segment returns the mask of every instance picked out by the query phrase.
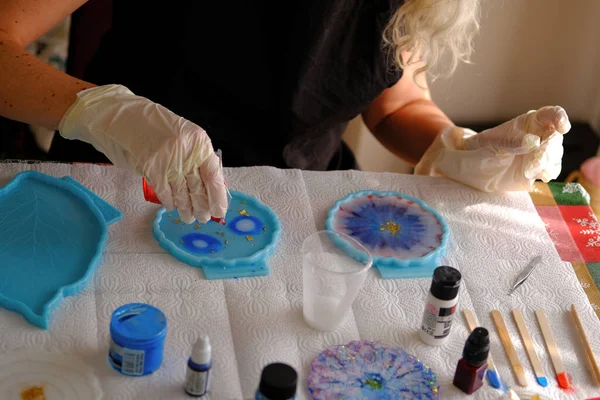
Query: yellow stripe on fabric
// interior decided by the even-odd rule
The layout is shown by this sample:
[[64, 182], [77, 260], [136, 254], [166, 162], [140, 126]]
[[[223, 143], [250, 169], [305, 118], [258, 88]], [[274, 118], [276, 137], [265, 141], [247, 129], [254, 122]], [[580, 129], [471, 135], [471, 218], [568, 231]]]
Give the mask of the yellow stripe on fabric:
[[579, 281], [583, 288], [595, 312], [600, 320], [600, 292], [596, 286], [589, 272], [587, 265], [585, 263], [573, 262], [572, 261], [572, 265]]
[[535, 206], [558, 206], [551, 191], [548, 184], [537, 180], [534, 184], [534, 188], [530, 195]]

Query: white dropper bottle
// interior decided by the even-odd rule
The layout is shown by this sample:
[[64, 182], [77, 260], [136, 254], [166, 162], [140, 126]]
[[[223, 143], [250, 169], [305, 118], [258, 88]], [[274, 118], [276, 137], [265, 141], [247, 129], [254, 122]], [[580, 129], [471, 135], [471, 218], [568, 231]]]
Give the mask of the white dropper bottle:
[[209, 373], [212, 365], [211, 358], [211, 347], [208, 335], [204, 335], [197, 340], [193, 348], [191, 356], [188, 361], [187, 366], [186, 380], [184, 388], [188, 395], [196, 397], [201, 397], [206, 395], [209, 389], [209, 382], [210, 384]]

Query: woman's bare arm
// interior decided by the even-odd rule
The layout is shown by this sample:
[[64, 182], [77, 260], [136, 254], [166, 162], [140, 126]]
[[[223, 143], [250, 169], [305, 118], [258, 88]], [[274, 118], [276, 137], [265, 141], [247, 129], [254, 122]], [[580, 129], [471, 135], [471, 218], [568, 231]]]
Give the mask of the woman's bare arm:
[[444, 127], [453, 124], [450, 120], [431, 99], [426, 80], [425, 74], [419, 74], [416, 78], [417, 84], [413, 78], [414, 71], [419, 68], [421, 64], [414, 64], [406, 67], [402, 77], [394, 86], [382, 92], [378, 98], [373, 101], [363, 113], [365, 123], [378, 140], [390, 151], [413, 165], [417, 163]]
[[2, 0], [0, 4], [0, 115], [23, 122], [47, 127], [51, 129], [56, 129], [66, 111], [73, 103], [78, 92], [93, 85], [70, 76], [37, 59], [25, 50], [26, 46], [44, 34], [83, 4], [86, 0]]

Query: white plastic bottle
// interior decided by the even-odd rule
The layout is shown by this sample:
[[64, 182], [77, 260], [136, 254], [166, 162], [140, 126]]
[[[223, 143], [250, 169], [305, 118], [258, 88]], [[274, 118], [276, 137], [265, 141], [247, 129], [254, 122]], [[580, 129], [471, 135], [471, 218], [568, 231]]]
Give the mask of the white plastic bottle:
[[442, 266], [435, 269], [429, 294], [422, 321], [421, 329], [419, 333], [422, 341], [427, 344], [437, 346], [443, 345], [447, 341], [451, 328], [458, 300], [458, 296], [461, 280], [461, 274], [457, 269], [447, 266]]
[[206, 395], [209, 389], [210, 377], [209, 375], [212, 364], [211, 359], [211, 347], [208, 336], [205, 335], [198, 339], [193, 348], [192, 354], [188, 361], [186, 377], [184, 388], [187, 394], [194, 397], [202, 397]]

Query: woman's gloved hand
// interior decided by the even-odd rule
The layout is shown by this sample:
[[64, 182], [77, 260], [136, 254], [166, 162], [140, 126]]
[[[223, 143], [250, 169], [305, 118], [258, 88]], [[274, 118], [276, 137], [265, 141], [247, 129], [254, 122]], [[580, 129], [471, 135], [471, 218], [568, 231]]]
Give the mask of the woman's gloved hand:
[[569, 131], [571, 126], [565, 110], [557, 106], [548, 106], [535, 111], [531, 111], [494, 128], [477, 133], [468, 129], [450, 126], [441, 133], [427, 151], [415, 168], [415, 174], [437, 176], [444, 176], [475, 188], [486, 192], [531, 190], [535, 180], [541, 179], [546, 182], [557, 178], [560, 173], [563, 153], [563, 135]]
[[122, 85], [107, 85], [84, 90], [77, 94], [77, 99], [64, 116], [59, 126], [60, 135], [68, 139], [77, 139], [91, 144], [105, 155], [118, 167], [131, 169], [144, 178], [153, 186], [160, 201], [168, 210], [177, 209], [182, 221], [187, 223], [208, 221], [211, 217], [223, 218], [227, 211], [228, 199], [219, 159], [214, 152], [210, 138], [202, 128], [143, 97], [137, 96]]

